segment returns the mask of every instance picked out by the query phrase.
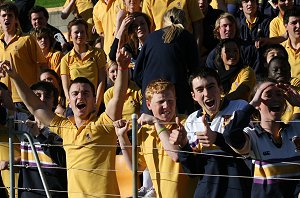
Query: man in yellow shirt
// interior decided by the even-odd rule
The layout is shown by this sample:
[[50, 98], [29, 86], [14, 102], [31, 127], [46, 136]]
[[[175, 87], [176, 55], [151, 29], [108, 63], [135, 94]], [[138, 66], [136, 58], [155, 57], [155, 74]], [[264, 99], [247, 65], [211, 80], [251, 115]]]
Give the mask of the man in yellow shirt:
[[[30, 85], [38, 81], [39, 75], [40, 67], [44, 66], [47, 67], [46, 61], [43, 55], [41, 50], [33, 36], [23, 35], [20, 31], [18, 25], [18, 11], [16, 6], [12, 3], [5, 3], [0, 6], [0, 23], [4, 33], [0, 37], [0, 61], [8, 60], [12, 59], [16, 64], [15, 69], [19, 75], [23, 78], [25, 83], [28, 85]], [[22, 102], [8, 76], [1, 78], [1, 82], [7, 85], [12, 92], [13, 103], [18, 103]]]
[[110, 48], [114, 40], [116, 32], [116, 22], [117, 14], [124, 6], [123, 0], [99, 0], [96, 4], [93, 11], [93, 18], [97, 34], [103, 37], [104, 37], [104, 44], [103, 48], [106, 54], [109, 54], [110, 50]]
[[62, 118], [46, 108], [45, 104], [41, 102], [22, 80], [18, 74], [14, 71], [14, 64], [7, 61], [1, 62], [0, 73], [9, 75], [15, 85], [20, 96], [30, 112], [46, 126], [50, 126], [52, 132], [56, 133], [62, 137], [64, 141], [64, 148], [66, 152], [67, 160], [68, 192], [69, 197], [98, 197], [119, 196], [119, 191], [116, 180], [115, 167], [115, 158], [116, 148], [111, 145], [116, 145], [117, 139], [112, 122], [121, 118], [122, 112], [127, 86], [128, 78], [128, 66], [130, 62], [130, 58], [124, 48], [118, 49], [117, 58], [119, 72], [115, 84], [113, 97], [108, 104], [105, 111], [98, 117], [94, 114], [96, 97], [95, 96], [95, 88], [91, 82], [85, 78], [81, 77], [76, 78], [71, 84], [69, 90], [70, 103], [74, 116], [69, 118]]
[[300, 9], [296, 7], [295, 7], [285, 11], [284, 17], [283, 19], [286, 30], [288, 34], [288, 39], [284, 42], [282, 44], [285, 48], [288, 54], [289, 62], [291, 66], [291, 77], [293, 77], [300, 78]]
[[293, 6], [293, 0], [278, 0], [278, 3], [275, 5], [278, 7], [279, 11], [279, 13], [277, 17], [275, 17], [270, 23], [270, 27], [269, 25], [270, 30], [269, 37], [276, 37], [284, 35], [286, 32], [286, 30], [283, 22], [283, 18], [285, 11]]
[[[139, 147], [138, 166], [138, 170], [143, 170], [147, 167], [148, 168], [157, 197], [167, 198], [170, 197], [176, 198], [187, 197], [193, 197], [196, 185], [196, 178], [192, 179], [186, 175], [182, 174], [183, 172], [181, 164], [177, 163], [178, 157], [178, 153], [173, 151], [178, 150], [178, 146], [175, 146], [169, 143], [169, 137], [172, 130], [183, 126], [182, 124], [185, 120], [184, 116], [180, 117], [184, 119], [176, 118], [176, 107], [175, 88], [172, 83], [164, 80], [155, 80], [146, 87], [145, 94], [148, 109], [152, 111], [153, 115], [142, 114], [138, 121], [142, 126], [138, 132], [138, 143]], [[131, 167], [131, 143], [130, 143], [127, 135], [128, 125], [125, 120], [120, 120], [114, 123], [116, 127], [116, 131], [123, 154], [129, 167]], [[164, 123], [176, 122], [176, 124], [166, 124]]]

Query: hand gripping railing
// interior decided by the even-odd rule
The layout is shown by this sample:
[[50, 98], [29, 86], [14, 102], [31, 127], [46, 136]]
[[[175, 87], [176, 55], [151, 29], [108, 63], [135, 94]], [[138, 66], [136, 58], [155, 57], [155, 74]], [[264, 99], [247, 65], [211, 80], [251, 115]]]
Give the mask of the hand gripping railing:
[[50, 193], [49, 192], [49, 188], [43, 172], [41, 166], [39, 158], [35, 147], [33, 143], [33, 140], [30, 134], [26, 132], [15, 132], [14, 127], [14, 118], [13, 116], [9, 116], [8, 122], [9, 132], [9, 159], [10, 179], [10, 193], [11, 197], [15, 197], [15, 186], [14, 167], [14, 156], [13, 139], [15, 134], [20, 134], [25, 136], [28, 140], [35, 158], [39, 174], [40, 174], [41, 179], [47, 198], [51, 198], [52, 197]]

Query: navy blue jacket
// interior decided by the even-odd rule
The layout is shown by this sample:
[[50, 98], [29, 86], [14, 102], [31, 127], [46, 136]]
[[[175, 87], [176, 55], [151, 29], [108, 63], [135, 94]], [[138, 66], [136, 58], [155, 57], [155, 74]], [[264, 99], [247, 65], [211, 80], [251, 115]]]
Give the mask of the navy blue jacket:
[[[190, 89], [188, 83], [188, 77], [190, 73], [200, 66], [199, 61], [199, 55], [196, 42], [192, 34], [185, 30], [170, 43], [164, 43], [162, 38], [163, 34], [163, 29], [162, 29], [149, 34], [136, 61], [133, 78], [136, 83], [141, 89], [143, 94], [144, 94], [146, 87], [151, 81], [159, 79], [164, 79], [174, 83], [176, 92], [177, 104], [177, 111], [181, 114], [189, 114], [194, 111], [193, 100], [190, 93]], [[144, 100], [142, 108], [143, 112], [147, 112], [147, 108]]]

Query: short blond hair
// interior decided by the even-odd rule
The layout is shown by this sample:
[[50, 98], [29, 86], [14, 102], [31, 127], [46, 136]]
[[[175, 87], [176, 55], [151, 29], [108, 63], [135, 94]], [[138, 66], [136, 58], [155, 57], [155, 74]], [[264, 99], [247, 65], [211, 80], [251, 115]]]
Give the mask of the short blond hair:
[[151, 101], [154, 94], [157, 93], [155, 94], [161, 93], [167, 90], [171, 90], [174, 94], [175, 96], [175, 87], [173, 83], [169, 81], [163, 79], [159, 79], [157, 80], [151, 81], [147, 86], [145, 92], [145, 97], [146, 101]]

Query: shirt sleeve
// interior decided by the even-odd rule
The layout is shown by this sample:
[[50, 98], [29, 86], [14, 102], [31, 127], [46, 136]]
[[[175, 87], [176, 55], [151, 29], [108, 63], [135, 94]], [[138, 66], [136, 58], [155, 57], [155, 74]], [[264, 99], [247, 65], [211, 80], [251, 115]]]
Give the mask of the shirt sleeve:
[[49, 128], [51, 132], [55, 133], [61, 137], [63, 138], [61, 139], [65, 139], [64, 136], [64, 132], [63, 132], [64, 130], [62, 129], [67, 128], [69, 127], [61, 127], [63, 126], [67, 126], [69, 122], [67, 118], [61, 117], [57, 115], [55, 115], [55, 116], [50, 123], [50, 124]]
[[107, 57], [104, 51], [105, 50], [99, 49], [97, 53], [97, 64], [98, 68], [104, 68], [106, 64]]
[[60, 70], [60, 74], [63, 75], [69, 75], [70, 73], [69, 66], [68, 66], [69, 64], [67, 60], [68, 60], [68, 54], [66, 54], [61, 60]]
[[104, 31], [103, 29], [101, 20], [99, 16], [99, 11], [100, 13], [99, 9], [100, 5], [99, 7], [100, 3], [99, 5], [100, 2], [98, 2], [95, 6], [93, 10], [93, 19], [96, 31], [99, 35], [103, 33]]

